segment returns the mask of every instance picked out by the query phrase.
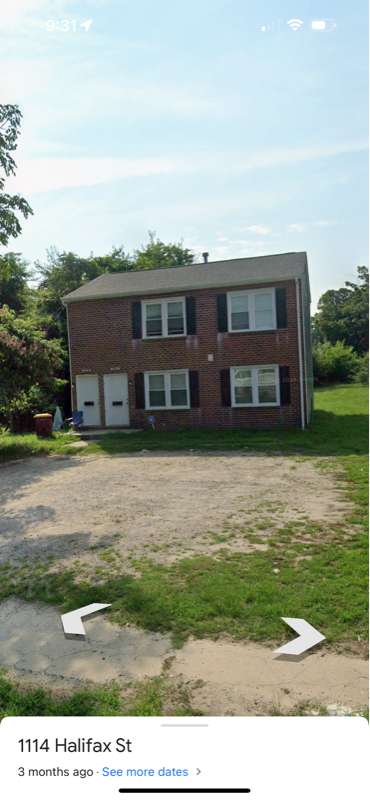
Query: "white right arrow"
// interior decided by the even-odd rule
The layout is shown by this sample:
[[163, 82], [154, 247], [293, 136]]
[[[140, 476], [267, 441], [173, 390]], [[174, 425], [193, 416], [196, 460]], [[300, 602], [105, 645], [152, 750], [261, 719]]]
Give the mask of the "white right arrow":
[[295, 630], [300, 636], [292, 641], [274, 651], [274, 652], [295, 655], [299, 655], [326, 638], [326, 637], [319, 632], [303, 619], [287, 618], [282, 618], [285, 622]]
[[80, 24], [81, 27], [85, 27], [85, 31], [88, 32], [90, 25], [91, 27], [92, 20], [90, 20]]

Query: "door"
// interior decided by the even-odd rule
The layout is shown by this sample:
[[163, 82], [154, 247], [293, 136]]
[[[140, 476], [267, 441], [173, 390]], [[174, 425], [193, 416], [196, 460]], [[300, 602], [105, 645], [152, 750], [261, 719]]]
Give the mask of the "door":
[[104, 376], [105, 417], [106, 426], [129, 426], [129, 409], [128, 386], [127, 374], [109, 374]]
[[100, 415], [99, 388], [99, 380], [97, 375], [81, 375], [76, 377], [77, 406], [77, 410], [83, 412], [83, 426], [101, 426]]

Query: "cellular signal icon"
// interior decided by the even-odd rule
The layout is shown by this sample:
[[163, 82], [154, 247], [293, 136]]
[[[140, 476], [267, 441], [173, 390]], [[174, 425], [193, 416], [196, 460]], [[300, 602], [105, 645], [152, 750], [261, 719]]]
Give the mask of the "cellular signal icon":
[[297, 30], [303, 23], [304, 22], [298, 19], [292, 19], [287, 22], [287, 23], [293, 30]]

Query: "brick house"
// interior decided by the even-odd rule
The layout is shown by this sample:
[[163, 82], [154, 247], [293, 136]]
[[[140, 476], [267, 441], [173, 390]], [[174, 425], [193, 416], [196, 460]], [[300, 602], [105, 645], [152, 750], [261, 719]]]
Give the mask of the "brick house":
[[302, 252], [201, 263], [163, 269], [104, 274], [64, 297], [68, 320], [73, 410], [83, 411], [85, 426], [148, 427], [148, 417], [154, 416], [156, 428], [176, 430], [185, 427], [244, 427], [257, 428], [306, 426], [313, 414], [313, 385], [310, 316], [310, 293], [306, 253]]

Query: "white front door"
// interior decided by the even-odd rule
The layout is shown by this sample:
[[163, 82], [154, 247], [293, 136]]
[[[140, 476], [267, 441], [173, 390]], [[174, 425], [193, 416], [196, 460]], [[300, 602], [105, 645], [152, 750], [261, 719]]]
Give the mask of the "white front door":
[[100, 415], [99, 388], [99, 379], [97, 375], [81, 375], [76, 377], [77, 405], [77, 411], [83, 411], [83, 426], [101, 426]]
[[108, 374], [104, 376], [105, 417], [106, 426], [129, 426], [129, 409], [128, 382], [126, 374]]

